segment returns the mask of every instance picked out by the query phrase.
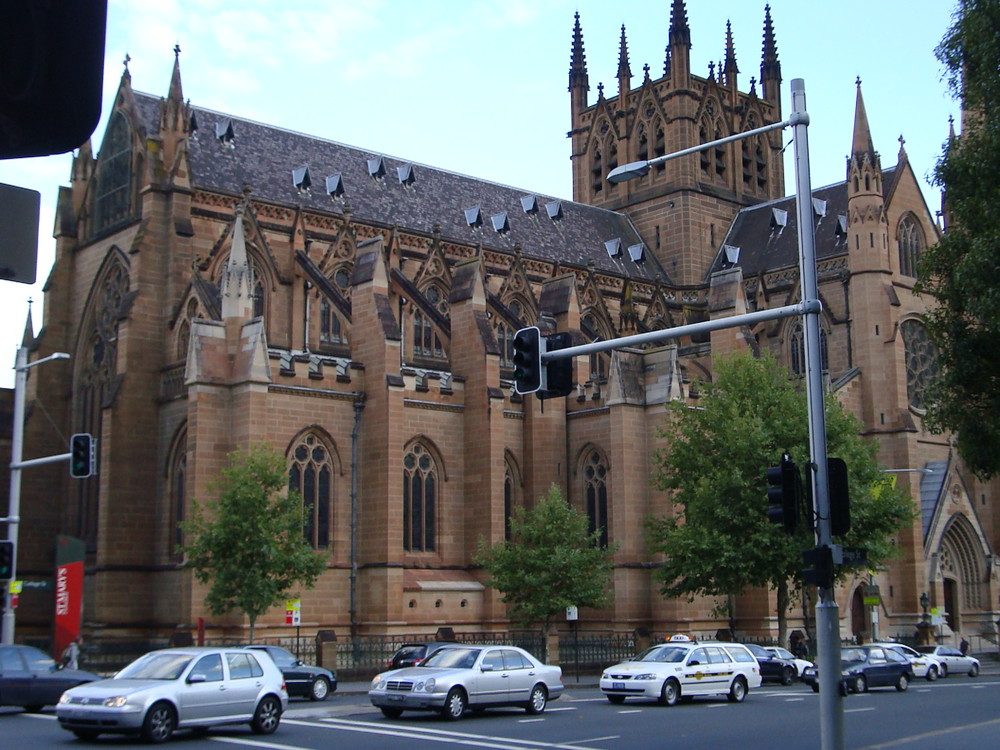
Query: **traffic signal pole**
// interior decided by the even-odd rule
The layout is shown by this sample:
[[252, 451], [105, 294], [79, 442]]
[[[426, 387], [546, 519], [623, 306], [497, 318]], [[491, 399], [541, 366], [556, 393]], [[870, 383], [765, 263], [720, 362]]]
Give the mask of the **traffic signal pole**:
[[[816, 549], [833, 548], [820, 342], [820, 304], [818, 292], [808, 141], [808, 124], [804, 80], [794, 78], [791, 82], [792, 110], [788, 120], [730, 136], [649, 160], [626, 164], [611, 170], [606, 179], [615, 183], [648, 174], [653, 165], [770, 131], [791, 127], [793, 132], [801, 301], [799, 305], [747, 314], [551, 352], [542, 355], [543, 363], [551, 359], [676, 338], [681, 335], [704, 332], [801, 314], [803, 318], [810, 459], [807, 469], [814, 500]], [[839, 617], [831, 574], [818, 584], [819, 597], [816, 609], [820, 702], [820, 730], [822, 750], [844, 750], [843, 704], [839, 689], [841, 671]]]
[[27, 372], [30, 368], [55, 359], [70, 359], [68, 354], [58, 352], [29, 364], [27, 360], [28, 348], [22, 345], [17, 351], [15, 365], [15, 381], [11, 446], [10, 484], [8, 516], [0, 520], [5, 521], [7, 525], [6, 539], [12, 542], [13, 552], [10, 581], [5, 581], [4, 610], [0, 631], [0, 643], [11, 646], [14, 642], [15, 614], [13, 604], [12, 583], [16, 578], [17, 552], [19, 525], [21, 470], [27, 466], [70, 459], [69, 453], [23, 462], [22, 455], [25, 403], [25, 389], [27, 381]]

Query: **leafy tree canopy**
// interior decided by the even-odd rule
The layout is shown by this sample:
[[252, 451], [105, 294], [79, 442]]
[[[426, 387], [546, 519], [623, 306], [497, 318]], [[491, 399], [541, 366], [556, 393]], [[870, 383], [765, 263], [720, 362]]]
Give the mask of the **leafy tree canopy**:
[[[801, 581], [802, 551], [815, 546], [814, 536], [804, 523], [795, 537], [767, 519], [766, 468], [777, 465], [786, 451], [802, 470], [809, 459], [806, 396], [789, 380], [787, 371], [772, 359], [744, 354], [716, 360], [714, 381], [705, 384], [696, 408], [676, 402], [661, 433], [667, 445], [655, 455], [654, 481], [660, 489], [672, 491], [676, 514], [648, 522], [652, 549], [664, 554], [665, 562], [657, 572], [664, 596], [727, 596], [741, 593], [749, 587], [772, 587], [778, 591], [779, 628], [783, 639], [789, 581]], [[826, 402], [828, 455], [845, 460], [849, 473], [852, 525], [842, 544], [866, 548], [873, 567], [893, 553], [892, 535], [913, 519], [913, 506], [907, 497], [887, 483], [876, 462], [876, 444], [859, 437], [860, 423], [829, 396]]]
[[228, 454], [228, 465], [209, 490], [219, 498], [202, 504], [193, 501], [191, 517], [181, 525], [188, 543], [180, 548], [199, 581], [211, 585], [205, 602], [215, 615], [238, 609], [249, 619], [251, 643], [256, 620], [270, 608], [280, 603], [296, 585], [312, 587], [326, 566], [326, 556], [313, 550], [303, 539], [303, 500], [297, 493], [288, 491], [285, 461], [280, 453], [260, 445]]
[[961, 0], [952, 24], [936, 52], [947, 69], [950, 88], [963, 105], [963, 133], [946, 144], [933, 176], [936, 184], [944, 189], [948, 225], [940, 241], [922, 253], [917, 290], [931, 295], [938, 303], [926, 317], [928, 331], [939, 352], [940, 375], [930, 388], [926, 424], [931, 430], [955, 432], [958, 451], [970, 468], [983, 479], [1000, 472], [1000, 318], [1000, 214], [996, 210], [1000, 200], [1000, 77], [1000, 2], [996, 0]]
[[604, 548], [599, 547], [600, 529], [588, 534], [588, 518], [567, 503], [557, 485], [553, 484], [533, 509], [518, 508], [511, 520], [511, 539], [489, 546], [481, 539], [475, 561], [490, 573], [487, 584], [503, 593], [502, 601], [511, 604], [511, 617], [523, 623], [541, 622], [546, 630], [552, 618], [564, 612], [567, 606], [605, 607], [611, 603], [610, 585], [614, 547]]

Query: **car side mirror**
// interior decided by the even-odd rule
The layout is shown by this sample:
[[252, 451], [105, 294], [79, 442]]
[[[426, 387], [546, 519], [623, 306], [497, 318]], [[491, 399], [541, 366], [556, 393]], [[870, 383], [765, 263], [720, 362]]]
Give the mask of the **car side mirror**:
[[490, 672], [494, 671], [494, 669], [493, 665], [489, 664], [482, 664], [481, 667], [481, 671], [484, 672]]
[[189, 675], [186, 681], [190, 684], [198, 683], [202, 683], [206, 682], [206, 675], [199, 673]]
[[297, 667], [303, 666], [304, 664], [303, 660], [297, 658], [294, 662], [294, 666]]
[[688, 666], [693, 666], [700, 665], [700, 661], [696, 659], [695, 659], [688, 661]]

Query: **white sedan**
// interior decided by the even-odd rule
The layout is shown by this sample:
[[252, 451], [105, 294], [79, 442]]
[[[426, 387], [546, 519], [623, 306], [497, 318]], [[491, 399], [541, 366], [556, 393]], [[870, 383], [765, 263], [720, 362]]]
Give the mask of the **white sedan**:
[[418, 665], [381, 673], [372, 680], [369, 696], [371, 703], [380, 709], [387, 718], [398, 718], [405, 710], [436, 711], [449, 720], [459, 720], [469, 708], [477, 710], [495, 706], [521, 706], [530, 714], [541, 714], [545, 709], [548, 701], [558, 699], [564, 690], [561, 668], [543, 664], [525, 650], [511, 646], [479, 646], [455, 644], [442, 647]]
[[806, 668], [814, 666], [814, 663], [808, 660], [795, 657], [790, 651], [781, 647], [768, 646], [763, 648], [769, 652], [780, 658], [788, 660], [793, 662], [796, 668], [796, 676], [801, 679], [803, 672]]
[[647, 649], [630, 660], [605, 669], [600, 679], [600, 688], [611, 703], [621, 705], [628, 696], [659, 700], [662, 705], [673, 706], [682, 698], [703, 695], [726, 695], [731, 702], [743, 702], [750, 688], [758, 688], [761, 683], [760, 667], [752, 653], [741, 644], [712, 642], [703, 643], [670, 641]]
[[938, 657], [924, 653], [920, 653], [907, 645], [893, 642], [876, 644], [900, 654], [909, 660], [915, 677], [922, 677], [930, 681], [935, 681], [938, 677], [946, 675], [947, 669]]
[[978, 676], [980, 669], [980, 661], [974, 657], [962, 654], [960, 650], [952, 646], [940, 645], [932, 646], [918, 646], [916, 650], [921, 653], [935, 656], [942, 664], [942, 678], [952, 673], [966, 673], [971, 677]]

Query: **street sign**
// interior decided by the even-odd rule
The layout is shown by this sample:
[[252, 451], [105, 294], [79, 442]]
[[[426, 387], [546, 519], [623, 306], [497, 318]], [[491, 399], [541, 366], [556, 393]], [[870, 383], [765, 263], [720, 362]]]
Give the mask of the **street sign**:
[[301, 599], [291, 599], [286, 601], [286, 613], [285, 624], [288, 625], [299, 626], [301, 619]]
[[[842, 547], [835, 544], [835, 563], [845, 567], [866, 567], [868, 562], [867, 555], [867, 551], [865, 548], [851, 547]], [[838, 560], [837, 551], [838, 548], [840, 553]]]
[[862, 587], [863, 595], [863, 602], [865, 606], [878, 606], [881, 602], [880, 591], [878, 585], [867, 585]]

